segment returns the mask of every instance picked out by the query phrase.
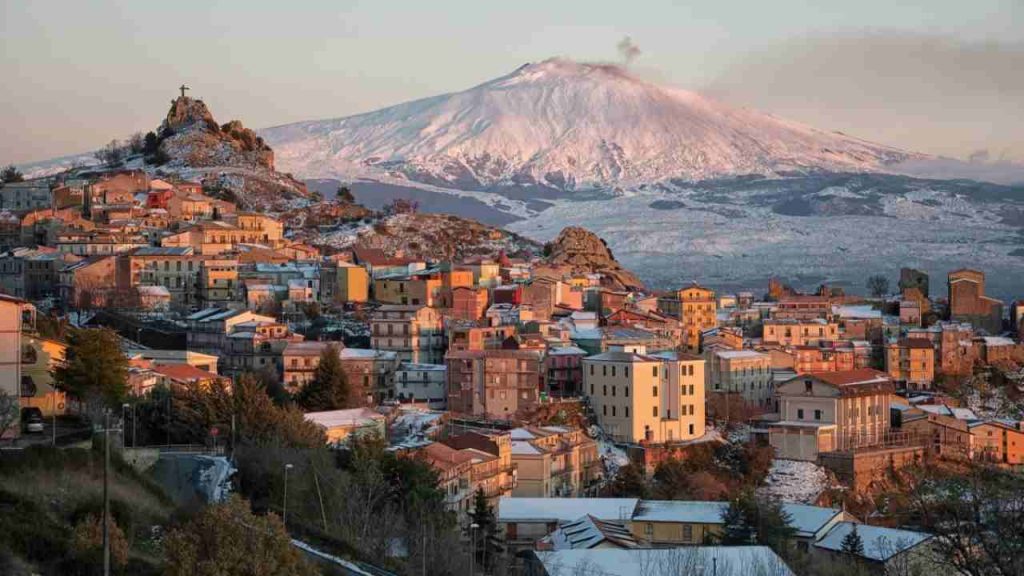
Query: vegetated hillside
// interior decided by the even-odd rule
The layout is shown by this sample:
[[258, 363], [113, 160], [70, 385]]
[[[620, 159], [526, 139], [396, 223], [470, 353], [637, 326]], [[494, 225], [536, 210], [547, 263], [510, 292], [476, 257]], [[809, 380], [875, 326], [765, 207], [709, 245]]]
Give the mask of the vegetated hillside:
[[277, 152], [279, 165], [305, 178], [350, 177], [384, 174], [426, 184], [476, 190], [494, 186], [539, 186], [568, 191], [649, 185], [674, 179], [697, 180], [734, 175], [829, 171], [874, 172], [919, 155], [716, 102], [696, 93], [646, 82], [613, 65], [579, 63], [557, 58], [523, 66], [507, 75], [460, 92], [418, 100], [351, 117], [301, 122], [260, 131]]
[[[20, 575], [37, 574], [56, 575], [95, 574], [91, 568], [102, 565], [98, 550], [82, 550], [76, 543], [76, 532], [79, 539], [88, 534], [99, 535], [87, 529], [90, 519], [95, 521], [102, 513], [103, 461], [102, 452], [84, 449], [54, 449], [47, 447], [35, 447], [20, 451], [6, 451], [0, 459], [0, 574]], [[111, 513], [123, 538], [116, 535], [112, 538], [114, 557], [126, 543], [128, 561], [123, 574], [160, 574], [159, 537], [174, 512], [174, 506], [156, 485], [113, 457], [110, 483]]]
[[330, 251], [358, 247], [382, 249], [387, 254], [437, 261], [459, 261], [475, 258], [496, 259], [503, 254], [513, 257], [527, 257], [540, 254], [542, 248], [540, 244], [512, 232], [488, 226], [472, 220], [444, 214], [404, 213], [393, 214], [374, 213], [356, 222], [345, 222], [332, 227], [308, 228], [297, 233], [296, 238]]
[[643, 284], [633, 273], [621, 266], [614, 256], [604, 240], [588, 230], [578, 227], [568, 227], [563, 229], [553, 241], [545, 246], [546, 262], [552, 269], [574, 273], [599, 273], [604, 275], [606, 285], [611, 288], [621, 290], [643, 290]]

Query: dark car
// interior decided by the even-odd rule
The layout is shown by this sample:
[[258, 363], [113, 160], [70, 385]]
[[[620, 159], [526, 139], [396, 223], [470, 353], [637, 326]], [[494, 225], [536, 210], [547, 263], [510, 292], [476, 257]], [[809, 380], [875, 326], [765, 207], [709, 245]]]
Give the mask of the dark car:
[[35, 407], [31, 407], [22, 409], [21, 416], [22, 430], [27, 433], [40, 433], [44, 432], [44, 424], [43, 415], [40, 409]]

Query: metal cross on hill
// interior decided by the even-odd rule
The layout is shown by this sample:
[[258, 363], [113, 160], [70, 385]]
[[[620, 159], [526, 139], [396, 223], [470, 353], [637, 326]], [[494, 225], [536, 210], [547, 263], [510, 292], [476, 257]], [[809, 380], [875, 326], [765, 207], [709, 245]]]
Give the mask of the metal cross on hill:
[[184, 84], [182, 84], [179, 88], [181, 92], [181, 97], [184, 98], [185, 96], [185, 92], [190, 89], [189, 87]]

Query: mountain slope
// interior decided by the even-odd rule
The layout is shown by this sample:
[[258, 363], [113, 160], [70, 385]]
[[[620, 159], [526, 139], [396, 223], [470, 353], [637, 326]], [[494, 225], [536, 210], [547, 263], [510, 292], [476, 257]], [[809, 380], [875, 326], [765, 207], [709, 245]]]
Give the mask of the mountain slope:
[[292, 124], [263, 130], [260, 134], [275, 148], [280, 166], [304, 177], [346, 177], [388, 174], [420, 182], [462, 188], [514, 185], [541, 185], [565, 190], [636, 186], [675, 179], [692, 180], [747, 174], [777, 174], [798, 171], [877, 171], [917, 155], [838, 134], [825, 132], [749, 110], [733, 108], [691, 92], [659, 86], [637, 79], [618, 67], [553, 59], [523, 66], [512, 73], [464, 91], [419, 100], [352, 117]]

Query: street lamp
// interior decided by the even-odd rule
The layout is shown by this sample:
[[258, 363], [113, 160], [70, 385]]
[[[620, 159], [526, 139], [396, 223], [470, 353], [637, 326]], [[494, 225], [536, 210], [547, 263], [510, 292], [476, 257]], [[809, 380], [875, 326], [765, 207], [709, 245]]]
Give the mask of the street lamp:
[[471, 535], [471, 546], [470, 569], [470, 576], [473, 576], [475, 573], [475, 566], [476, 544], [476, 531], [480, 526], [475, 522], [470, 525]]
[[286, 527], [287, 517], [288, 488], [288, 471], [293, 468], [293, 464], [285, 464], [284, 469], [284, 484], [283, 507], [282, 520]]

